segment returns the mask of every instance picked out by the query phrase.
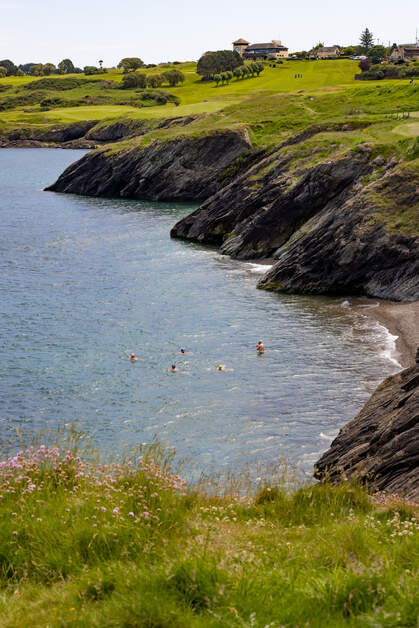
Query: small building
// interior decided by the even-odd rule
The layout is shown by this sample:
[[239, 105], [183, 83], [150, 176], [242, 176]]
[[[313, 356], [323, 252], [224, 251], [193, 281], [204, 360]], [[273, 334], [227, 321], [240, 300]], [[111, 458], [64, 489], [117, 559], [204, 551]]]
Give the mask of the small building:
[[340, 55], [340, 47], [336, 45], [334, 46], [322, 46], [317, 48], [313, 48], [309, 53], [309, 58], [314, 59], [325, 59], [338, 58]]
[[239, 53], [242, 58], [250, 60], [261, 59], [277, 59], [288, 58], [288, 48], [282, 45], [281, 40], [273, 40], [267, 43], [262, 43], [250, 44], [243, 39], [239, 39], [233, 43], [233, 50]]
[[411, 45], [394, 45], [389, 58], [391, 62], [401, 62], [419, 61], [419, 46]]

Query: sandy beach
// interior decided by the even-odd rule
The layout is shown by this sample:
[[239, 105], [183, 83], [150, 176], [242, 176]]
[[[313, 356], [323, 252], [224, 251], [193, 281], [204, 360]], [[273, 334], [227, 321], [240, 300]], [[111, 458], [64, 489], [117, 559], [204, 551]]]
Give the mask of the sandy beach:
[[376, 320], [390, 331], [390, 333], [398, 337], [396, 341], [396, 347], [398, 354], [397, 359], [404, 368], [411, 366], [414, 362], [417, 349], [419, 346], [419, 301], [408, 303], [403, 303], [377, 300], [378, 306], [369, 308], [363, 308], [361, 313]]

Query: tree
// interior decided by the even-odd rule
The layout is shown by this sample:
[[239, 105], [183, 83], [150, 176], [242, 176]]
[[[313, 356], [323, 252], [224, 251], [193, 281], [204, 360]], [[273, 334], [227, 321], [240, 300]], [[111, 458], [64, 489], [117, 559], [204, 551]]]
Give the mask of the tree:
[[17, 73], [18, 68], [17, 67], [12, 61], [8, 59], [3, 59], [5, 60], [0, 60], [0, 66], [4, 67], [6, 70], [7, 76], [14, 75], [18, 74]]
[[143, 61], [139, 58], [133, 57], [129, 58], [124, 58], [120, 61], [118, 65], [118, 69], [123, 69], [124, 72], [127, 72], [134, 71], [140, 68], [144, 65]]
[[342, 47], [341, 52], [342, 56], [355, 56], [355, 48], [352, 46]]
[[185, 80], [185, 78], [184, 74], [180, 71], [176, 69], [175, 69], [164, 72], [162, 75], [164, 79], [170, 86], [174, 87]]
[[97, 67], [93, 66], [85, 66], [84, 69], [84, 74], [87, 75], [92, 75], [97, 74], [99, 73], [99, 69]]
[[[237, 80], [241, 78], [242, 76], [242, 70], [240, 66], [235, 68], [234, 67], [233, 74]], [[218, 76], [217, 74], [216, 76]], [[214, 78], [215, 80], [215, 77]]]
[[197, 66], [197, 73], [201, 75], [204, 80], [210, 80], [215, 74], [229, 71], [233, 71], [235, 67], [243, 65], [243, 60], [236, 51], [222, 50], [221, 51], [207, 52], [199, 59]]
[[262, 62], [258, 62], [254, 65], [256, 65], [256, 71], [258, 77], [262, 71], [263, 71], [265, 66], [264, 65]]
[[147, 76], [147, 86], [153, 88], [157, 88], [161, 86], [164, 81], [164, 78], [162, 74], [152, 74]]
[[43, 74], [43, 64], [39, 63], [32, 66], [31, 66], [30, 70], [30, 74], [33, 76], [42, 76]]
[[43, 67], [43, 74], [46, 76], [48, 76], [57, 72], [57, 69], [55, 65], [51, 63], [46, 63]]
[[122, 88], [126, 89], [133, 88], [139, 88], [143, 89], [147, 87], [147, 75], [143, 73], [131, 72], [132, 73], [125, 74], [122, 79]]
[[0, 66], [0, 78], [4, 78], [7, 74], [7, 71], [5, 67], [4, 66]]
[[362, 72], [365, 72], [369, 70], [371, 66], [371, 60], [368, 58], [361, 60], [358, 65]]
[[365, 29], [361, 34], [360, 39], [360, 43], [363, 48], [364, 51], [367, 56], [369, 51], [372, 47], [374, 42], [373, 35], [369, 30], [370, 29], [366, 28]]
[[216, 83], [216, 87], [220, 83], [222, 79], [221, 80], [221, 75], [219, 74], [215, 74], [213, 78]]
[[65, 74], [74, 73], [75, 69], [73, 62], [69, 59], [63, 59], [58, 65], [58, 70], [59, 70], [61, 74]]
[[387, 52], [385, 47], [381, 45], [374, 45], [369, 51], [368, 55], [374, 65], [382, 62], [387, 55]]

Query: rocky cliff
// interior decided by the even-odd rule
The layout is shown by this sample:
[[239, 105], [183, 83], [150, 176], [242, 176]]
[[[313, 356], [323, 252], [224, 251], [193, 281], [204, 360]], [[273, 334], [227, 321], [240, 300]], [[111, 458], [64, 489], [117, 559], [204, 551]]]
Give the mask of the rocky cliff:
[[378, 489], [396, 493], [419, 500], [419, 354], [414, 366], [386, 379], [379, 387], [355, 419], [350, 422], [341, 430], [329, 449], [320, 459], [315, 466], [315, 475], [318, 479], [336, 482], [351, 478], [356, 478]]
[[143, 148], [139, 140], [117, 150], [101, 149], [90, 153], [68, 168], [48, 190], [94, 196], [121, 197], [154, 200], [200, 201], [213, 194], [229, 180], [228, 168], [237, 158], [246, 154], [251, 148], [246, 131], [231, 131], [210, 132], [197, 138], [180, 136], [165, 142], [156, 141]]
[[[177, 223], [170, 232], [172, 236], [217, 245], [222, 253], [243, 259], [274, 258], [277, 262], [259, 284], [260, 288], [281, 292], [313, 294], [362, 295], [402, 301], [419, 300], [419, 162], [412, 147], [412, 157], [404, 162], [387, 151], [387, 157], [376, 153], [381, 149], [350, 142], [351, 127], [346, 124], [330, 127], [313, 126], [287, 140], [273, 151], [253, 150], [244, 127], [208, 132], [196, 136], [191, 133], [193, 127], [168, 139], [150, 142], [139, 137], [94, 151], [69, 167], [48, 190], [95, 196], [121, 197], [151, 200], [203, 202], [197, 210]], [[84, 139], [99, 138], [103, 141], [128, 133], [145, 134], [144, 120], [129, 128], [122, 122], [96, 124], [85, 132]], [[193, 119], [177, 119], [157, 122], [166, 125], [189, 125]]]
[[259, 287], [272, 290], [292, 293], [346, 295], [362, 294], [375, 297], [403, 301], [414, 301], [419, 299], [419, 242], [417, 226], [419, 215], [419, 197], [418, 193], [419, 161], [395, 167], [386, 172], [385, 176], [360, 189], [353, 189], [351, 196], [345, 200], [340, 198], [332, 202], [301, 227], [285, 245], [273, 254], [279, 260], [260, 282]]

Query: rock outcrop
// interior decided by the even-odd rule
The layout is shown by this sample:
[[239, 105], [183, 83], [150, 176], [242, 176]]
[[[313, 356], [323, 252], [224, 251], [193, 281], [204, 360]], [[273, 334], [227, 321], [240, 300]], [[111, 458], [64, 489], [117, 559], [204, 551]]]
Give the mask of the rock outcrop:
[[273, 255], [279, 260], [259, 282], [259, 287], [282, 292], [312, 294], [350, 295], [363, 294], [369, 296], [400, 301], [419, 301], [419, 241], [417, 226], [419, 215], [419, 196], [418, 191], [419, 161], [394, 168], [383, 177], [358, 191], [344, 203], [340, 200], [327, 206], [293, 235], [290, 241]]
[[215, 193], [228, 181], [228, 168], [233, 161], [247, 153], [251, 147], [246, 131], [226, 131], [212, 132], [196, 138], [178, 136], [174, 139], [163, 142], [157, 141], [143, 147], [139, 140], [128, 145], [125, 150], [101, 149], [88, 154], [68, 168], [48, 190], [94, 196], [134, 198], [146, 200], [176, 201], [200, 201]]
[[414, 499], [419, 499], [419, 352], [415, 365], [385, 380], [378, 388], [359, 414], [341, 430], [329, 449], [315, 465], [315, 478], [335, 482], [355, 478], [379, 490], [396, 493]]

